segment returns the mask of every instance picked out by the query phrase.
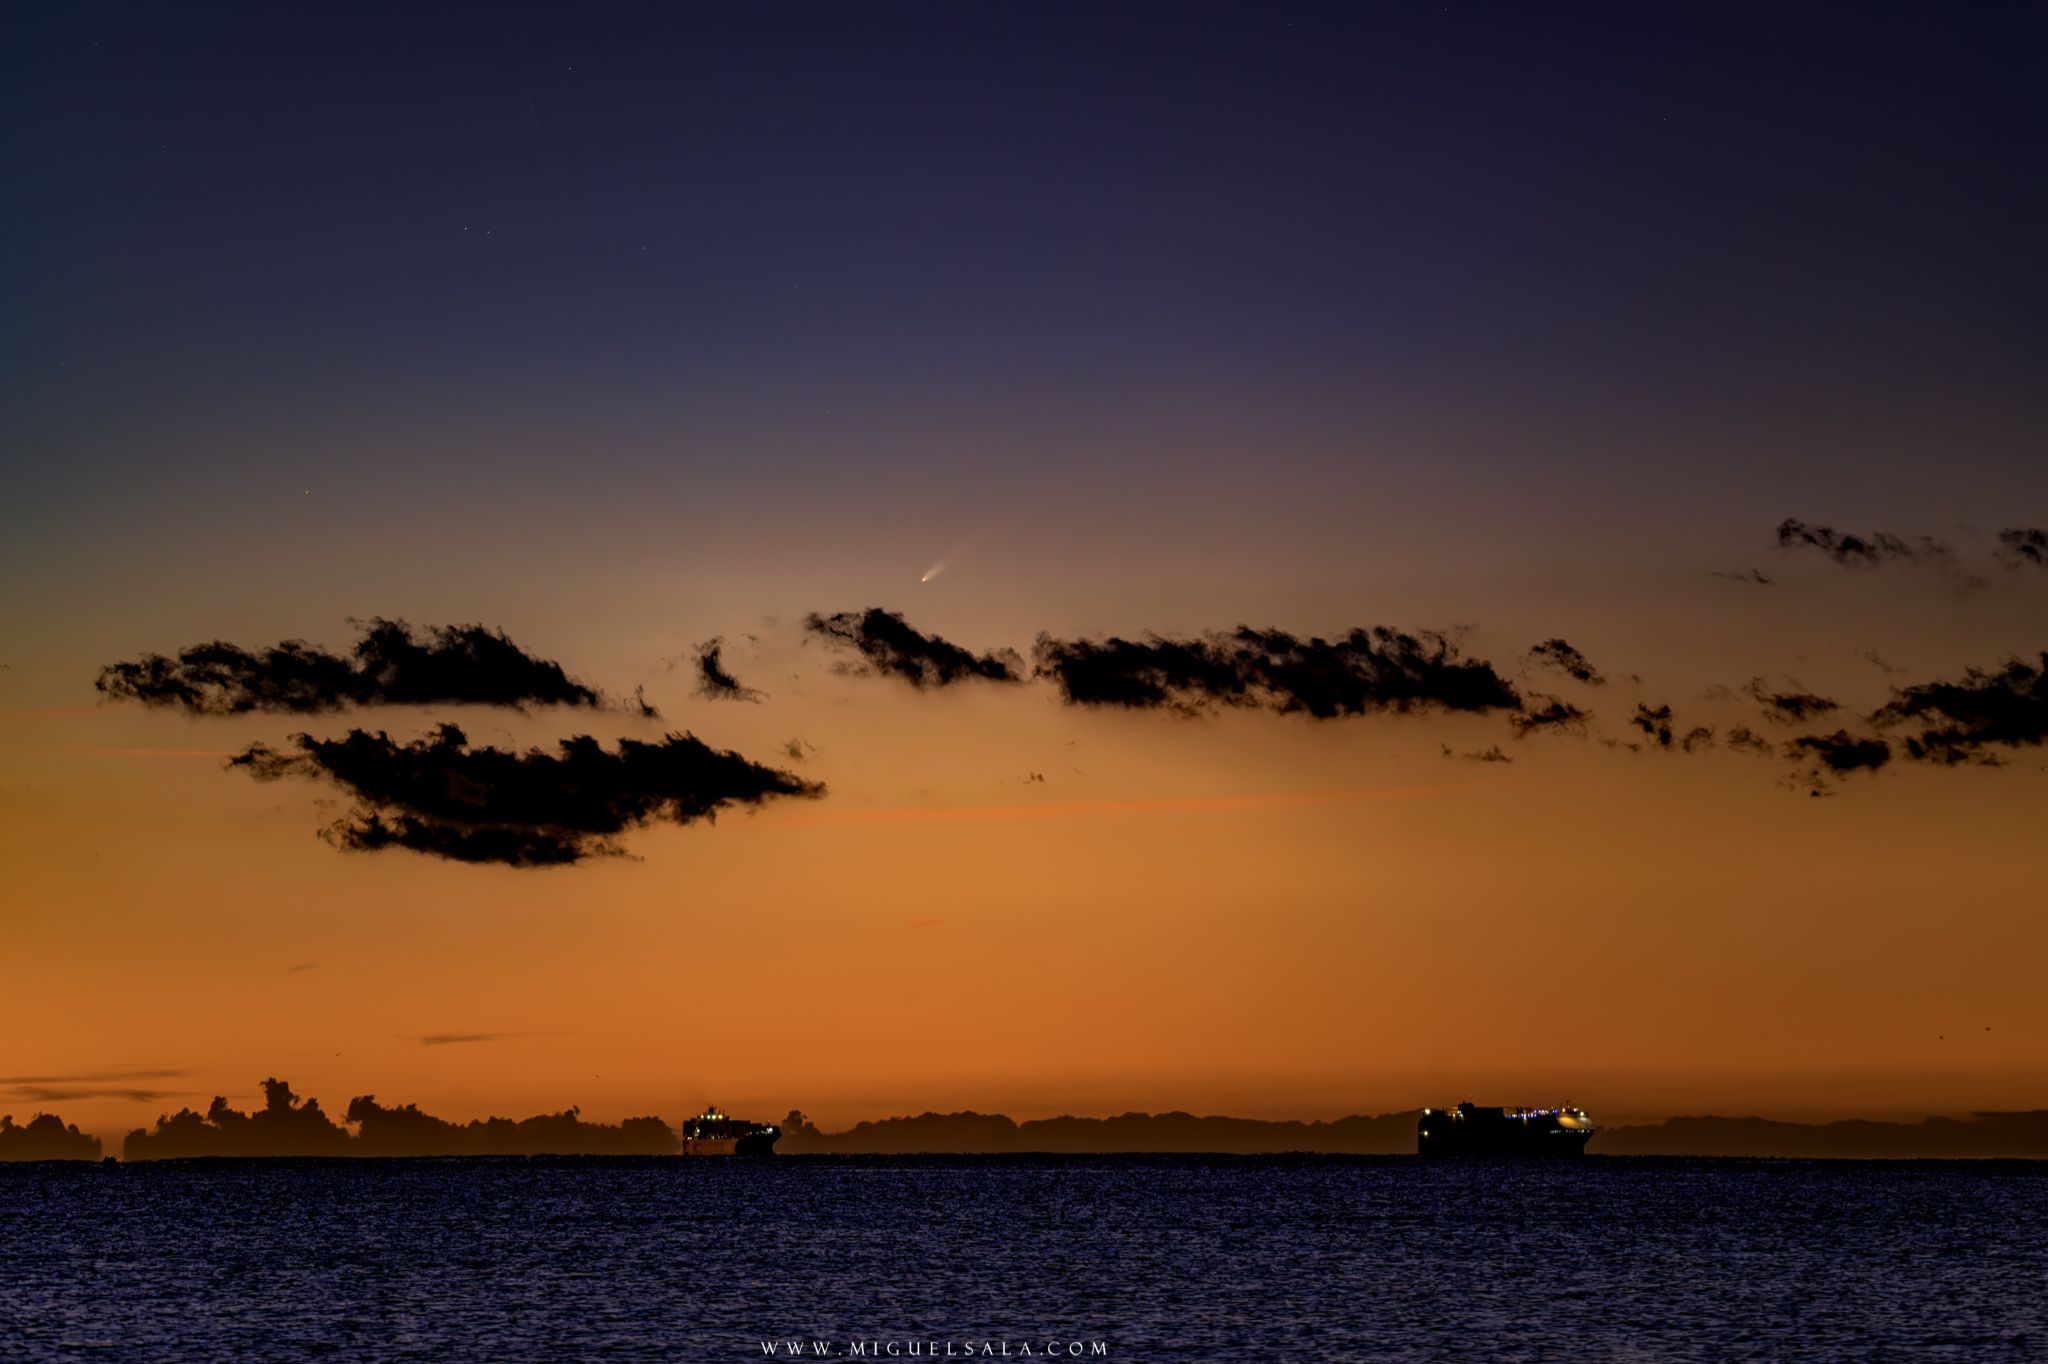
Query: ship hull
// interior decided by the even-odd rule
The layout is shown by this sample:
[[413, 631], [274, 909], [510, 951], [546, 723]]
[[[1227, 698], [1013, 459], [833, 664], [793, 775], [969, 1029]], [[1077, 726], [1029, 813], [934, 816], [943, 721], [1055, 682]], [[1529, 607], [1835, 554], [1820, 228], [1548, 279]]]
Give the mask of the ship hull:
[[779, 1137], [779, 1131], [753, 1133], [740, 1137], [694, 1138], [687, 1137], [683, 1140], [681, 1153], [685, 1156], [734, 1156], [751, 1157], [770, 1156]]

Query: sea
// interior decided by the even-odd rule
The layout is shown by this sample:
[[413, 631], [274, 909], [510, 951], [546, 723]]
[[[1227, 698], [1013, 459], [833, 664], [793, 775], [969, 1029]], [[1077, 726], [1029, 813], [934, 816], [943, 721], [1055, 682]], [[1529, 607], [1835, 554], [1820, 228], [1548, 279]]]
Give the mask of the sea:
[[0, 1360], [581, 1360], [928, 1359], [1694, 1361], [2048, 1361], [2048, 1162], [1873, 1162], [1588, 1158], [1560, 1163], [1424, 1163], [1409, 1157], [916, 1157], [274, 1160], [0, 1166]]

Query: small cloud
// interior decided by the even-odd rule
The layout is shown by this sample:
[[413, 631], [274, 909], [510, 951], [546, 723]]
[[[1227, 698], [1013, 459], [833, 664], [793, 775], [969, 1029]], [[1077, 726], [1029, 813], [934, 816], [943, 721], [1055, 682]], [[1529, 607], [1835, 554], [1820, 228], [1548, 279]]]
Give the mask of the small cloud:
[[999, 650], [977, 655], [940, 637], [917, 631], [899, 614], [877, 607], [825, 616], [813, 612], [805, 618], [805, 630], [824, 641], [857, 651], [873, 673], [899, 678], [920, 689], [944, 687], [973, 679], [1012, 684], [1024, 678], [1022, 659], [1012, 650]]
[[1996, 557], [2009, 568], [2048, 566], [2048, 530], [2037, 528], [2007, 528], [1998, 533], [1999, 549]]
[[1724, 739], [1724, 746], [1729, 750], [1763, 756], [1769, 756], [1775, 752], [1773, 744], [1747, 727], [1738, 725], [1729, 727]]
[[1776, 580], [1752, 568], [1747, 570], [1730, 571], [1710, 570], [1709, 576], [1729, 581], [1758, 586], [1775, 586]]
[[1813, 794], [1828, 794], [1828, 777], [1838, 777], [1861, 771], [1875, 772], [1885, 766], [1892, 756], [1890, 745], [1883, 740], [1853, 736], [1841, 729], [1832, 734], [1802, 736], [1788, 742], [1783, 750], [1787, 759], [1807, 765], [1803, 782]]
[[2048, 652], [2043, 652], [2035, 663], [2014, 657], [1997, 669], [1968, 668], [1960, 680], [1927, 682], [1902, 688], [1871, 719], [1881, 728], [1914, 728], [1904, 740], [1905, 751], [1914, 759], [1952, 766], [1963, 764], [1995, 765], [2001, 760], [1996, 750], [2039, 747], [2048, 740]]
[[1582, 652], [1561, 638], [1553, 638], [1531, 648], [1530, 655], [1540, 665], [1549, 667], [1581, 683], [1596, 686], [1604, 685], [1606, 680], [1593, 666]]
[[715, 637], [696, 645], [698, 679], [697, 694], [708, 699], [759, 703], [765, 696], [764, 692], [744, 685], [725, 667], [722, 656], [724, 642], [722, 637]]
[[414, 1039], [423, 1047], [492, 1043], [517, 1035], [506, 1033], [432, 1033], [418, 1036]]
[[1924, 535], [1906, 537], [1887, 532], [1864, 534], [1845, 533], [1828, 526], [1811, 525], [1788, 517], [1777, 529], [1777, 541], [1780, 549], [1817, 551], [1835, 563], [1847, 566], [1870, 566], [1886, 562], [1951, 563], [1954, 557], [1953, 548], [1946, 543]]
[[1554, 696], [1531, 696], [1524, 709], [1510, 717], [1510, 724], [1518, 737], [1526, 737], [1529, 733], [1551, 731], [1584, 733], [1591, 717], [1587, 712]]
[[1652, 708], [1639, 702], [1628, 722], [1650, 737], [1661, 748], [1670, 749], [1674, 742], [1673, 717], [1672, 708], [1667, 704]]
[[1773, 690], [1762, 676], [1751, 679], [1745, 694], [1762, 707], [1766, 718], [1774, 723], [1789, 724], [1807, 723], [1816, 717], [1836, 711], [1840, 707], [1835, 700], [1799, 689], [1795, 681], [1791, 690]]
[[318, 968], [318, 963], [309, 962], [291, 964], [284, 969], [284, 974], [298, 974], [312, 971]]

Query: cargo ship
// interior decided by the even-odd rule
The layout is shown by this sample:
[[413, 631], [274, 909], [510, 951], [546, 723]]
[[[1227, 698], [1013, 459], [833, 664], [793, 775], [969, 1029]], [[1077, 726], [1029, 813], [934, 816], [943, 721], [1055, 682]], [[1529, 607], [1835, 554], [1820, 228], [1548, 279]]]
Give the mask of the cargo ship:
[[709, 1105], [703, 1114], [685, 1121], [682, 1126], [682, 1154], [686, 1156], [769, 1156], [781, 1134], [779, 1127], [732, 1118]]
[[1424, 1109], [1417, 1125], [1417, 1152], [1422, 1157], [1495, 1156], [1540, 1157], [1579, 1156], [1597, 1129], [1585, 1111], [1568, 1105], [1554, 1108], [1479, 1107], [1467, 1102], [1450, 1109]]

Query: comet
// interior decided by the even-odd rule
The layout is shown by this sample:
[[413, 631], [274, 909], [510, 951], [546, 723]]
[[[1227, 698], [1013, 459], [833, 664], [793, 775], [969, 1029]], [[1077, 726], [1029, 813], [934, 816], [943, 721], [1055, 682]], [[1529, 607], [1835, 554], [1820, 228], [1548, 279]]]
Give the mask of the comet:
[[935, 563], [922, 574], [919, 581], [921, 585], [930, 582], [946, 571], [948, 564], [944, 558]]

